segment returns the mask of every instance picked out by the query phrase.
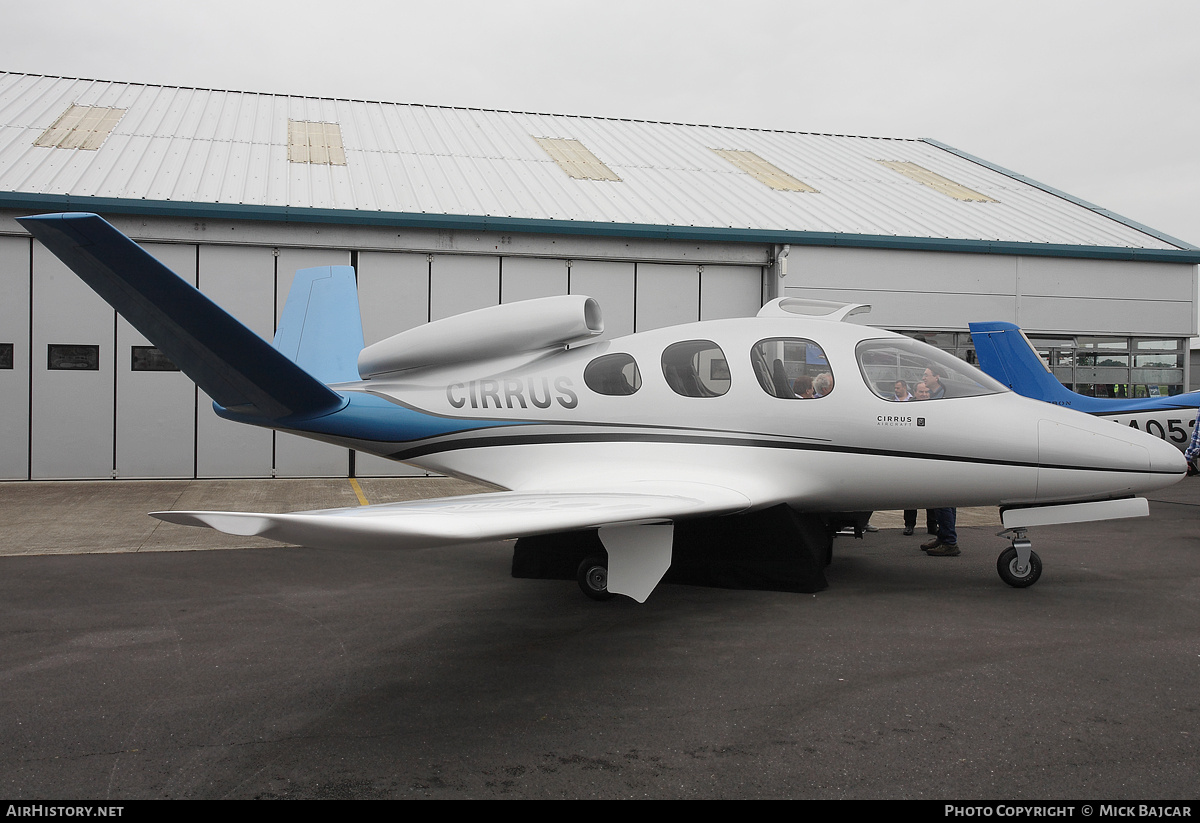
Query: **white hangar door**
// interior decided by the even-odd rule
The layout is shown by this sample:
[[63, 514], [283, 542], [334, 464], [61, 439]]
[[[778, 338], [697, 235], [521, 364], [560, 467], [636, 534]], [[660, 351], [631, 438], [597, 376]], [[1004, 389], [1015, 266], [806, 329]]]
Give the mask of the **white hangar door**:
[[634, 333], [636, 265], [631, 262], [584, 260], [572, 260], [570, 268], [570, 293], [590, 296], [600, 304], [605, 329], [602, 339], [610, 339]]
[[[430, 256], [426, 253], [386, 252], [360, 252], [358, 256], [357, 281], [365, 344], [370, 345], [396, 334], [427, 323], [429, 319], [430, 275]], [[355, 452], [355, 474], [360, 477], [381, 476], [426, 476], [426, 472], [417, 468], [362, 452]]]
[[754, 316], [761, 307], [761, 267], [714, 265], [692, 265], [649, 263], [638, 263], [636, 269], [635, 325], [638, 332], [672, 325], [705, 320]]
[[[331, 476], [347, 477], [349, 470], [349, 449], [285, 433], [275, 433], [275, 475], [282, 477]], [[349, 251], [314, 249], [279, 249], [276, 270], [276, 295], [274, 328], [277, 328], [296, 271], [304, 268], [351, 264]]]
[[[393, 252], [361, 252], [358, 257], [358, 289], [363, 320], [365, 344], [369, 345], [430, 321], [498, 304], [500, 297], [500, 258], [492, 255], [466, 255]], [[360, 476], [423, 476], [424, 471], [366, 453], [355, 452], [355, 475]]]
[[114, 469], [114, 381], [116, 312], [40, 243], [33, 244], [32, 308], [33, 320], [30, 478], [35, 479], [110, 478]]
[[[197, 390], [194, 383], [163, 355], [125, 319], [118, 314], [116, 336], [116, 395], [115, 436], [116, 476], [123, 478], [192, 478], [195, 470], [195, 415]], [[190, 284], [196, 284], [197, 250], [195, 245], [141, 244], [148, 252]]]
[[[212, 246], [201, 245], [199, 249], [197, 283], [199, 289], [238, 320], [266, 340], [274, 339], [275, 258], [273, 249], [264, 247]], [[273, 471], [274, 433], [269, 430], [232, 422], [219, 418], [212, 409], [212, 399], [200, 391], [196, 391], [196, 476], [202, 478], [235, 477], [270, 477]]]
[[27, 479], [29, 474], [29, 401], [30, 355], [30, 239], [16, 237], [0, 237], [0, 326], [0, 479]]

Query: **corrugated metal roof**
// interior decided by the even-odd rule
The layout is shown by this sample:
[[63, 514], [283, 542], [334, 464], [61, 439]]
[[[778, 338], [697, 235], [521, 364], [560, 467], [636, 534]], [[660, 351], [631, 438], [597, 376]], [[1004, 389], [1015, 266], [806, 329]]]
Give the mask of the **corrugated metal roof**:
[[[238, 207], [239, 215], [258, 209], [316, 210], [353, 220], [356, 215], [430, 215], [708, 230], [825, 234], [1154, 250], [1195, 249], [932, 141], [848, 136], [277, 95], [0, 73], [0, 192], [27, 199], [65, 197]], [[103, 144], [89, 150], [40, 147], [40, 137], [73, 105], [124, 110]], [[339, 125], [346, 165], [288, 162], [288, 121]], [[539, 145], [539, 137], [577, 141], [619, 177], [619, 181], [571, 178]], [[713, 150], [749, 152], [817, 191], [776, 191], [724, 159]], [[995, 201], [962, 201], [888, 168], [887, 162], [912, 164]]]

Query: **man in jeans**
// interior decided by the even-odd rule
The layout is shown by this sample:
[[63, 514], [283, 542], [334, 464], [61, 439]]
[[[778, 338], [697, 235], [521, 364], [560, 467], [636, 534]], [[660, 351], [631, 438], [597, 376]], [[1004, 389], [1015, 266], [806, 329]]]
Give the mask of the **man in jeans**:
[[958, 545], [956, 531], [956, 508], [938, 508], [931, 510], [936, 527], [937, 533], [934, 539], [920, 547], [930, 556], [957, 556], [961, 553]]

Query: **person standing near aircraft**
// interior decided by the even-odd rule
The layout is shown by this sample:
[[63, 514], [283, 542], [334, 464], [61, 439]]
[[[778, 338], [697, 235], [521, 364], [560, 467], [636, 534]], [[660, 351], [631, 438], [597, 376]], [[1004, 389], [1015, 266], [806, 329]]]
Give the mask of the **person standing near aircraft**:
[[1188, 447], [1184, 452], [1184, 456], [1188, 463], [1188, 476], [1196, 474], [1195, 462], [1197, 457], [1200, 457], [1200, 420], [1193, 427], [1193, 433]]
[[922, 550], [926, 552], [928, 556], [957, 556], [961, 553], [958, 544], [956, 530], [956, 508], [938, 508], [931, 510], [936, 527], [937, 534], [933, 540], [922, 545]]
[[[931, 556], [956, 556], [961, 553], [957, 545], [956, 524], [956, 509], [952, 508], [927, 509], [927, 531], [935, 536], [934, 540], [921, 545], [922, 550]], [[927, 382], [923, 381], [917, 384], [915, 396], [916, 401], [934, 399]], [[915, 529], [916, 510], [906, 510], [905, 515], [905, 535], [913, 533], [909, 529], [909, 515], [910, 511], [912, 515], [911, 522]], [[932, 373], [938, 385], [943, 397], [946, 392], [940, 384], [940, 378], [928, 367], [925, 371], [927, 379]]]
[[[897, 380], [894, 386], [894, 400], [900, 402], [906, 402], [917, 399], [909, 390], [907, 382], [903, 380]], [[904, 526], [903, 533], [906, 537], [914, 534], [915, 529], [917, 510], [904, 510]], [[924, 399], [928, 399], [927, 392]], [[917, 384], [920, 386], [924, 384]]]

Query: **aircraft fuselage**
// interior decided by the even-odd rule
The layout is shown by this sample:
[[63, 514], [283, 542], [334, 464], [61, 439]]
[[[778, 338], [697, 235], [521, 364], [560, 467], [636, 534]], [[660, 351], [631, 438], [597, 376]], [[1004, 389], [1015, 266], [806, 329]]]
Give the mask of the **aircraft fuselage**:
[[[463, 428], [409, 442], [353, 445], [444, 473], [471, 477], [515, 490], [593, 487], [598, 483], [679, 478], [682, 469], [692, 480], [742, 489], [756, 508], [786, 502], [802, 510], [843, 510], [1042, 503], [1127, 496], [1174, 482], [1184, 470], [1179, 455], [1137, 431], [1121, 429], [1003, 391], [904, 403], [885, 398], [869, 386], [855, 348], [865, 340], [899, 340], [911, 348], [907, 338], [852, 324], [789, 318], [747, 318], [677, 326], [528, 357], [524, 363], [473, 363], [337, 386], [340, 391], [363, 391]], [[820, 350], [819, 360], [805, 368], [830, 372], [834, 386], [825, 396], [808, 399], [776, 396], [765, 389], [753, 365], [755, 348], [765, 339]], [[591, 364], [618, 355], [637, 365], [637, 390], [619, 394], [584, 376]], [[690, 340], [702, 349], [695, 361], [709, 387], [672, 385], [667, 350]]]

